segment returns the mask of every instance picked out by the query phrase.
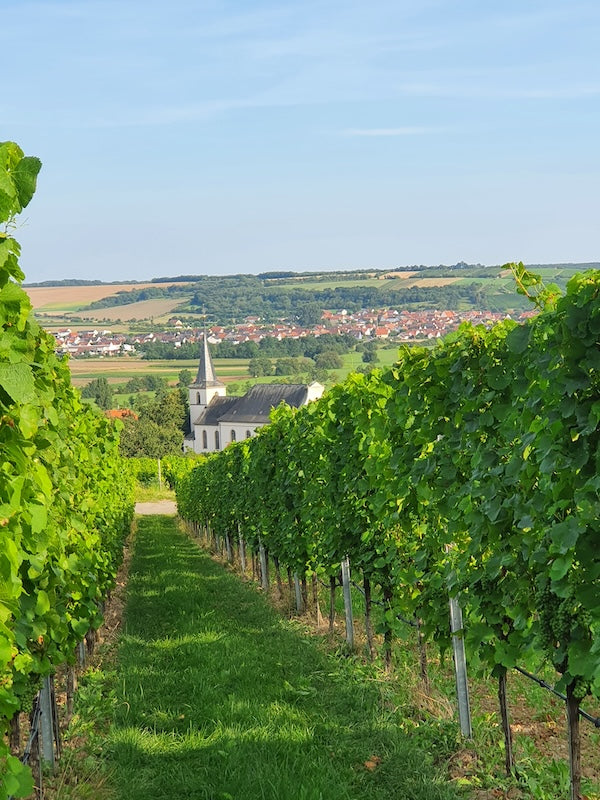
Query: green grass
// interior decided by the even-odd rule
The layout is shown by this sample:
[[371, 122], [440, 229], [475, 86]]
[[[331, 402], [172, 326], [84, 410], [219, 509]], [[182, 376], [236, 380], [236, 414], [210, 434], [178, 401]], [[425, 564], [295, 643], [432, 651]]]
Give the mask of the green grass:
[[394, 364], [398, 359], [400, 344], [395, 344], [391, 345], [380, 345], [377, 350], [378, 361], [373, 364], [365, 364], [362, 359], [363, 352], [352, 351], [342, 356], [344, 365], [341, 369], [331, 370], [331, 374], [335, 377], [335, 382], [342, 382], [350, 372], [356, 371], [363, 367], [367, 367], [386, 368]]
[[[114, 716], [104, 751], [116, 797], [135, 800], [147, 797], [254, 800], [349, 800], [367, 797], [377, 799], [448, 800], [457, 797], [456, 791], [436, 774], [432, 756], [419, 749], [400, 727], [397, 709], [384, 704], [380, 685], [370, 668], [355, 668], [353, 661], [329, 656], [316, 641], [301, 634], [293, 622], [282, 620], [257, 591], [214, 562], [177, 529], [175, 521], [161, 516], [140, 519], [129, 583], [125, 625], [113, 687]], [[374, 756], [378, 758], [372, 771], [364, 765]]]
[[144, 392], [113, 393], [113, 397], [112, 408], [131, 408], [130, 398], [134, 397], [134, 403], [143, 399], [146, 400], [152, 400], [156, 395], [156, 391], [142, 391]]
[[[394, 675], [384, 675], [379, 658], [374, 666], [367, 664], [362, 619], [364, 604], [360, 590], [352, 589], [358, 648], [353, 656], [344, 656], [342, 591], [337, 592], [338, 625], [333, 638], [311, 635], [306, 617], [285, 621], [268, 605], [264, 594], [200, 551], [171, 518], [140, 518], [129, 589], [129, 601], [118, 661], [102, 652], [100, 668], [81, 678], [75, 720], [66, 736], [70, 740], [59, 776], [52, 782], [60, 787], [48, 800], [114, 800], [145, 797], [238, 798], [326, 798], [350, 800], [366, 797], [450, 800], [459, 796], [487, 800], [501, 796], [533, 800], [567, 798], [562, 702], [514, 672], [508, 680], [520, 781], [505, 778], [494, 680], [470, 674], [474, 737], [471, 741], [460, 740], [454, 710], [454, 683], [451, 656], [441, 661], [434, 645], [428, 646], [431, 689], [425, 693], [419, 675], [415, 629], [399, 622], [394, 650]], [[590, 725], [584, 726], [584, 797], [600, 800], [598, 736]], [[278, 601], [271, 564], [271, 599], [282, 609], [288, 600]], [[328, 608], [328, 588], [321, 586], [321, 610]], [[381, 607], [373, 606], [374, 628], [379, 629]], [[451, 785], [442, 780], [446, 772], [454, 777]]]
[[155, 502], [163, 500], [175, 500], [175, 492], [171, 489], [167, 487], [164, 481], [161, 487], [158, 486], [158, 479], [151, 481], [148, 485], [144, 485], [138, 481], [135, 490], [135, 502]]
[[[298, 280], [288, 279], [280, 285], [287, 290], [292, 290], [323, 291], [340, 287], [347, 288], [357, 287], [382, 288], [384, 285], [383, 281], [376, 278], [363, 278], [359, 277], [353, 278], [349, 278], [336, 280], [335, 278], [328, 280]], [[390, 280], [385, 283], [386, 289], [393, 282]]]

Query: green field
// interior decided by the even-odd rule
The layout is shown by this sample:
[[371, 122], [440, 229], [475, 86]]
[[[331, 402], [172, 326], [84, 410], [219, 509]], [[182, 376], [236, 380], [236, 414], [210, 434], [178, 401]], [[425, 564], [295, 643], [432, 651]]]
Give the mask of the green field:
[[[279, 284], [287, 290], [301, 289], [315, 291], [319, 291], [344, 287], [371, 287], [380, 288], [383, 284], [382, 279], [374, 278], [370, 278], [348, 277], [350, 278], [335, 280], [336, 279], [326, 280], [296, 280], [290, 279]], [[389, 285], [398, 281], [385, 281]]]
[[[197, 360], [147, 360], [130, 357], [119, 358], [73, 359], [70, 362], [73, 384], [81, 388], [98, 377], [105, 377], [112, 386], [122, 385], [131, 378], [146, 375], [153, 375], [166, 379], [170, 386], [177, 385], [179, 372], [185, 368], [195, 376], [198, 365]], [[249, 359], [214, 359], [214, 364], [217, 375], [226, 385], [232, 383], [247, 385], [282, 381], [283, 377], [271, 376], [256, 378], [251, 377], [248, 369]], [[332, 383], [342, 382], [349, 373], [366, 366], [362, 359], [362, 352], [353, 351], [342, 356], [344, 367], [329, 371]], [[398, 346], [379, 346], [378, 351], [378, 361], [371, 366], [384, 368], [394, 364], [398, 357]], [[114, 394], [115, 407], [129, 407], [130, 392]], [[296, 376], [287, 376], [286, 379], [296, 380]], [[150, 396], [152, 393], [140, 393], [137, 397], [143, 394]], [[309, 380], [305, 375], [302, 380]]]
[[[70, 359], [69, 364], [74, 385], [81, 386], [100, 376], [106, 377], [110, 384], [117, 384], [124, 383], [131, 378], [142, 375], [154, 375], [164, 378], [171, 385], [175, 385], [178, 380], [178, 375], [181, 370], [187, 369], [195, 376], [198, 366], [198, 360], [146, 360], [129, 356], [123, 357], [78, 359]], [[215, 359], [214, 364], [218, 375], [224, 382], [249, 378], [247, 359]]]

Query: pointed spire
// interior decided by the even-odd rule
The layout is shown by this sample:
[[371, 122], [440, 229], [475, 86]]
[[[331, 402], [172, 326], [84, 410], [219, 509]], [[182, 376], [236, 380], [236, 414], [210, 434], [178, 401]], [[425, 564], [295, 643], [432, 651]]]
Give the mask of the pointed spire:
[[204, 330], [200, 351], [200, 360], [197, 375], [193, 385], [198, 387], [217, 386], [225, 385], [217, 379], [209, 350], [206, 332]]

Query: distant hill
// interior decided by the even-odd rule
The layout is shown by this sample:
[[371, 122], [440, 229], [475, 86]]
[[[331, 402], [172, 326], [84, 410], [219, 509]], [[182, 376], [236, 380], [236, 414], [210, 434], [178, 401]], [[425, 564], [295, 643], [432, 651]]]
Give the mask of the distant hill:
[[[316, 272], [312, 271], [268, 271], [254, 276], [244, 273], [235, 275], [223, 276], [234, 280], [239, 278], [252, 277], [270, 284], [276, 281], [292, 282], [299, 279], [316, 281], [363, 280], [375, 277], [386, 277], [394, 274], [419, 273], [423, 276], [455, 276], [459, 274], [463, 277], [489, 277], [491, 272], [502, 270], [502, 265], [469, 264], [464, 261], [451, 265], [439, 265], [435, 266], [417, 265], [380, 269], [342, 270]], [[182, 283], [201, 283], [217, 276], [197, 275], [160, 276], [144, 280], [107, 281], [79, 279], [59, 279], [25, 283], [23, 287], [47, 287], [92, 286], [102, 285], [111, 286], [143, 284]], [[600, 269], [600, 262], [527, 264], [529, 270], [555, 273], [566, 272], [572, 274], [592, 269]]]
[[[225, 324], [254, 316], [270, 322], [318, 313], [325, 309], [354, 311], [366, 308], [388, 307], [411, 310], [436, 309], [459, 310], [519, 311], [528, 307], [528, 300], [517, 294], [511, 272], [498, 265], [469, 264], [460, 262], [452, 265], [418, 266], [326, 272], [269, 271], [258, 275], [243, 274], [219, 276], [187, 275], [154, 278], [145, 282], [130, 281], [126, 283], [76, 280], [49, 281], [25, 286], [38, 296], [46, 290], [54, 299], [45, 305], [33, 301], [41, 318], [50, 315], [64, 320], [95, 321], [101, 322], [143, 320], [158, 324], [173, 316], [199, 322], [205, 318], [212, 323]], [[528, 265], [529, 269], [539, 273], [546, 282], [554, 282], [563, 288], [574, 273], [600, 268], [600, 262], [589, 263]], [[107, 287], [104, 291], [93, 287]]]
[[[39, 282], [31, 282], [23, 284], [25, 288], [36, 287], [86, 286], [111, 285], [120, 285], [124, 283], [119, 281], [109, 282], [105, 282], [98, 280], [72, 279], [63, 279], [61, 280], [50, 280]], [[126, 284], [138, 283], [138, 281], [127, 281]]]

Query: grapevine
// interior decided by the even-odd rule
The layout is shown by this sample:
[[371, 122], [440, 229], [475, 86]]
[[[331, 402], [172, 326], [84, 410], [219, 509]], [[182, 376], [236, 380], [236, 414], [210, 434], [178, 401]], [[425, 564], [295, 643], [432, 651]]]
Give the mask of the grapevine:
[[2, 347], [0, 351], [0, 597], [0, 768], [6, 777], [0, 797], [28, 795], [32, 782], [28, 770], [9, 754], [4, 738], [12, 715], [25, 708], [40, 679], [54, 671], [59, 664], [73, 660], [75, 647], [89, 629], [97, 627], [101, 622], [100, 604], [113, 584], [133, 509], [130, 482], [118, 452], [118, 432], [113, 424], [84, 405], [71, 383], [68, 366], [55, 355], [53, 338], [35, 323], [28, 297], [19, 284], [25, 278], [18, 265], [19, 245], [10, 234], [15, 216], [31, 201], [41, 162], [25, 155], [15, 143], [0, 144], [0, 222], [6, 226], [0, 241], [0, 317]]
[[[222, 525], [238, 522], [249, 542], [255, 546], [259, 536], [286, 567], [334, 575], [344, 555], [387, 597], [389, 621], [399, 612], [420, 617], [422, 632], [447, 645], [447, 598], [460, 593], [465, 611], [465, 638], [471, 657], [502, 681], [512, 666], [550, 661], [559, 673], [573, 712], [586, 692], [600, 698], [600, 653], [596, 644], [600, 627], [600, 557], [598, 553], [600, 468], [600, 274], [591, 271], [571, 279], [564, 297], [534, 279], [521, 265], [508, 265], [541, 313], [521, 326], [509, 321], [489, 329], [465, 325], [431, 349], [404, 349], [392, 369], [366, 377], [353, 375], [312, 405], [294, 412], [278, 410], [270, 426], [243, 446], [243, 459], [223, 452], [209, 468], [192, 470], [181, 495], [181, 513], [193, 515], [193, 505]], [[216, 481], [206, 480], [220, 458], [229, 465]]]

